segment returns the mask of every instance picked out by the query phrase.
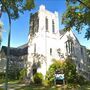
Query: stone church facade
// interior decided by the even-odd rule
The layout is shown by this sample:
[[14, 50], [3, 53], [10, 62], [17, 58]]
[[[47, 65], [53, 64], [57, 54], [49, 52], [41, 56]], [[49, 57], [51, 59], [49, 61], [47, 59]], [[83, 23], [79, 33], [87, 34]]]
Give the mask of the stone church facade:
[[[58, 12], [54, 11], [56, 12], [53, 13], [45, 9], [45, 6], [41, 5], [39, 9], [39, 11], [34, 14], [31, 14], [30, 21], [30, 30], [28, 38], [28, 66], [27, 64], [28, 70], [28, 76], [30, 77], [36, 72], [41, 72], [45, 77], [46, 73], [46, 72], [51, 64], [53, 59], [60, 60], [66, 60], [64, 59], [68, 57], [66, 56], [71, 56], [73, 59], [76, 65], [77, 69], [77, 71], [86, 77], [88, 76], [87, 69], [87, 61], [86, 48], [80, 44], [78, 40], [72, 31], [63, 31], [59, 30], [59, 21]], [[38, 64], [40, 64], [40, 68], [39, 66]]]

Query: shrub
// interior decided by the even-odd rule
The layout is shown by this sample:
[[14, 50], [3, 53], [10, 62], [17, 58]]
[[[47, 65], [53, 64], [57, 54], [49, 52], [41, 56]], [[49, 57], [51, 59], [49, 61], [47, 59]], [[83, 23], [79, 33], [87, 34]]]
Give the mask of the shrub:
[[4, 72], [0, 72], [0, 79], [4, 79], [5, 77], [5, 73]]
[[[4, 83], [5, 77], [5, 73], [4, 72], [0, 72], [0, 84], [3, 83]], [[1, 90], [1, 89], [0, 88], [0, 90]]]
[[80, 85], [76, 84], [67, 84], [66, 86], [66, 90], [78, 90], [80, 87]]
[[76, 78], [76, 82], [80, 85], [86, 84], [85, 83], [85, 79], [82, 75], [78, 74], [77, 74]]
[[53, 85], [54, 83], [54, 78], [55, 80], [54, 73], [56, 69], [52, 66], [54, 65], [51, 65], [46, 74], [46, 77], [45, 77], [47, 81], [48, 79], [49, 85]]
[[63, 65], [62, 62], [59, 61], [61, 60], [57, 60], [53, 59], [53, 64], [51, 64], [46, 74], [46, 79], [48, 80], [50, 85], [53, 85], [54, 84], [55, 76], [55, 71], [58, 70], [59, 70], [59, 71], [63, 69]]
[[0, 90], [5, 90], [1, 88], [0, 88]]
[[25, 78], [27, 73], [27, 69], [25, 68], [23, 68], [20, 72], [20, 77], [19, 78], [20, 80], [24, 80], [24, 78]]
[[43, 85], [47, 87], [48, 86], [50, 86], [50, 81], [48, 80], [44, 80], [43, 83]]
[[74, 79], [76, 78], [76, 68], [75, 64], [74, 64], [72, 59], [71, 58], [67, 58], [64, 62], [62, 62], [59, 60], [52, 60], [54, 61], [52, 65], [51, 64], [46, 74], [46, 79], [49, 80], [49, 81], [51, 85], [54, 84], [55, 77], [55, 73], [57, 70], [61, 72], [62, 73], [64, 73], [65, 77], [65, 81], [67, 81], [69, 83], [74, 83]]
[[[0, 79], [0, 84], [4, 83], [5, 80], [4, 79]], [[0, 88], [0, 90], [1, 90], [1, 89]]]
[[68, 83], [74, 83], [74, 79], [76, 78], [76, 66], [71, 58], [67, 58], [65, 61], [64, 65], [64, 69], [65, 79]]
[[34, 73], [33, 79], [35, 84], [42, 84], [43, 78], [43, 77], [42, 73], [36, 73], [35, 75]]

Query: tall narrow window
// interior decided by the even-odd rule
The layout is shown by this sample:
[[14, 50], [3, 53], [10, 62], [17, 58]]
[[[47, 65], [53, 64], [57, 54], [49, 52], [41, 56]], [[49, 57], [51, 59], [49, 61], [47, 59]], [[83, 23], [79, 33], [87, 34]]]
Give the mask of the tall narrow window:
[[50, 48], [50, 55], [52, 55], [52, 48]]
[[54, 20], [52, 20], [52, 32], [55, 33], [55, 29]]
[[37, 18], [36, 21], [35, 26], [36, 26], [35, 30], [36, 28], [36, 32], [38, 32], [39, 22], [39, 18]]
[[81, 46], [81, 55], [83, 55], [83, 48]]
[[46, 31], [48, 31], [48, 19], [46, 17]]
[[36, 44], [34, 44], [34, 53], [36, 53]]
[[67, 41], [66, 42], [66, 49], [67, 53], [71, 54], [72, 52], [73, 46], [73, 42], [69, 40]]

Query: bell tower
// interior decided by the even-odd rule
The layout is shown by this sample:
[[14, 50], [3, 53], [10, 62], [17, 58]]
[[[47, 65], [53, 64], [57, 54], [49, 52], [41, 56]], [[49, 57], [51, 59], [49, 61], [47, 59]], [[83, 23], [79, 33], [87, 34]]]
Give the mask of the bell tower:
[[41, 5], [38, 12], [35, 13], [30, 15], [30, 32], [29, 33], [30, 37], [32, 37], [36, 34], [34, 33], [43, 32], [41, 31], [50, 33], [55, 34], [59, 34], [59, 23], [58, 12], [55, 11], [54, 13], [50, 12], [51, 11], [46, 10], [44, 5]]
[[[30, 15], [30, 30], [28, 40], [29, 38], [28, 47], [28, 65], [29, 63], [28, 68], [28, 74], [30, 77], [29, 73], [30, 73], [32, 77], [32, 75], [33, 69], [32, 71], [32, 66], [34, 62], [35, 61], [37, 61], [33, 58], [33, 54], [40, 54], [38, 55], [46, 57], [44, 59], [46, 60], [42, 60], [42, 65], [41, 67], [43, 68], [38, 68], [37, 71], [39, 71], [43, 73], [43, 75], [45, 75], [48, 67], [49, 65], [47, 63], [48, 60], [47, 59], [48, 53], [49, 55], [48, 51], [50, 50], [50, 52], [52, 52], [53, 42], [51, 42], [52, 44], [50, 48], [49, 44], [50, 46], [50, 41], [54, 41], [58, 38], [56, 37], [59, 36], [59, 26], [58, 13], [56, 11], [53, 13], [47, 10], [46, 10], [44, 5], [41, 5], [38, 12], [35, 13]], [[51, 63], [51, 61], [48, 62]], [[49, 40], [48, 38], [49, 36]]]

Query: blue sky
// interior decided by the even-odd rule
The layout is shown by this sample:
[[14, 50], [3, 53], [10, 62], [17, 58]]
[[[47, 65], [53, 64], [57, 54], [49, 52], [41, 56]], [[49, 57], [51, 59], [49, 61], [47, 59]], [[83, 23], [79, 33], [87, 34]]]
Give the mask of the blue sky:
[[[19, 46], [28, 42], [29, 25], [30, 15], [31, 12], [32, 12], [33, 13], [37, 11], [38, 11], [39, 7], [41, 4], [45, 5], [46, 9], [50, 10], [52, 12], [57, 11], [59, 13], [60, 29], [64, 28], [63, 27], [63, 25], [61, 25], [61, 21], [62, 15], [65, 11], [66, 9], [65, 0], [35, 0], [35, 3], [36, 7], [30, 12], [28, 12], [28, 11], [23, 14], [20, 15], [19, 19], [18, 19], [14, 21], [13, 19], [12, 23], [12, 27], [11, 38], [11, 47], [15, 47]], [[3, 32], [2, 39], [2, 45], [8, 46], [7, 45], [8, 29], [9, 29], [8, 24], [8, 19], [7, 14], [4, 13], [2, 16], [1, 20], [2, 20], [4, 24], [4, 28], [5, 32]], [[74, 32], [81, 44], [85, 46], [90, 49], [90, 40], [84, 39], [84, 36], [85, 30], [82, 30], [82, 33], [80, 34], [74, 30]]]

